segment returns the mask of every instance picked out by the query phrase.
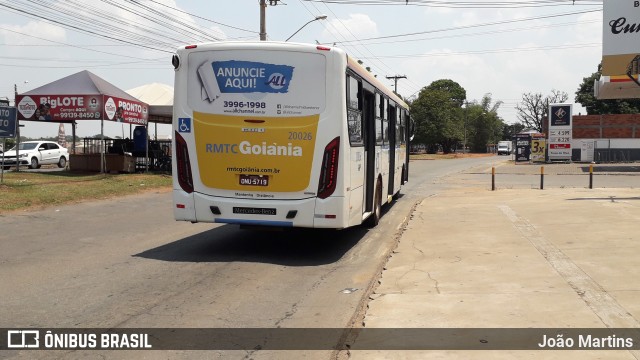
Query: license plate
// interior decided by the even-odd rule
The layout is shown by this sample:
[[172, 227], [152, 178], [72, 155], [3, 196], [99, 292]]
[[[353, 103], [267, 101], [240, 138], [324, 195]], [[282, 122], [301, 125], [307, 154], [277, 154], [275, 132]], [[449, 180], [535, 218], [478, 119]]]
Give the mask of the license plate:
[[254, 186], [268, 186], [269, 181], [269, 177], [265, 175], [246, 175], [243, 174], [239, 175], [239, 185]]
[[238, 207], [233, 207], [233, 213], [237, 214], [258, 215], [276, 215], [276, 209], [274, 208], [258, 208]]

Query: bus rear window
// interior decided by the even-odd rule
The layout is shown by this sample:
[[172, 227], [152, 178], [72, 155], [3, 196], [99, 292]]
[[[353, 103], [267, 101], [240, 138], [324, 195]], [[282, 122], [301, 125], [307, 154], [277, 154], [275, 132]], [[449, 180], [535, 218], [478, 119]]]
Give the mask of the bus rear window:
[[262, 51], [248, 50], [217, 50], [215, 51], [193, 51], [188, 54], [188, 82], [187, 97], [189, 106], [195, 111], [212, 114], [245, 116], [250, 115], [260, 116], [291, 117], [314, 115], [322, 113], [325, 109], [326, 95], [326, 59], [323, 53], [291, 52]]

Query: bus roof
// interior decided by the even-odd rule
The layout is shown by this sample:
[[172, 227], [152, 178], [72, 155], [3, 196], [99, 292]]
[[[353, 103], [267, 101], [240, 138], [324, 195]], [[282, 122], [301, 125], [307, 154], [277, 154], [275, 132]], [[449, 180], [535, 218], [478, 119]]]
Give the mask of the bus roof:
[[353, 58], [347, 55], [348, 59], [348, 66], [356, 72], [361, 77], [369, 82], [381, 91], [386, 95], [404, 108], [408, 108], [408, 105], [398, 96], [389, 89], [379, 80], [375, 77], [366, 69], [361, 65]]
[[347, 61], [348, 67], [352, 69], [357, 74], [377, 88], [387, 96], [404, 108], [408, 108], [408, 106], [404, 101], [361, 65], [353, 58], [340, 48], [323, 45], [303, 43], [297, 43], [265, 41], [222, 41], [218, 42], [213, 42], [196, 44], [180, 47], [180, 49], [214, 48], [235, 49], [240, 49], [253, 48], [257, 49], [261, 48], [279, 50], [303, 50], [310, 51], [314, 50], [319, 51], [335, 51], [343, 53], [347, 56]]

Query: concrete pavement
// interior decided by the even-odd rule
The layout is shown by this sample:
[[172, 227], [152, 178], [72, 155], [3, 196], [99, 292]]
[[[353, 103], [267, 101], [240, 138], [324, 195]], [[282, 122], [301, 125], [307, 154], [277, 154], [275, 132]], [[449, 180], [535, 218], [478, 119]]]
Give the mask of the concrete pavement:
[[[363, 323], [364, 328], [640, 328], [640, 224], [640, 190], [632, 188], [605, 188], [503, 189], [488, 191], [485, 172], [477, 172], [481, 180], [472, 171], [444, 181], [460, 185], [423, 200], [415, 209], [384, 271], [379, 285], [372, 294]], [[416, 351], [388, 351], [354, 350], [350, 355], [356, 359], [416, 359], [431, 358], [462, 359], [511, 358], [640, 359], [640, 350], [514, 351], [454, 350]], [[564, 166], [578, 172], [579, 163]]]

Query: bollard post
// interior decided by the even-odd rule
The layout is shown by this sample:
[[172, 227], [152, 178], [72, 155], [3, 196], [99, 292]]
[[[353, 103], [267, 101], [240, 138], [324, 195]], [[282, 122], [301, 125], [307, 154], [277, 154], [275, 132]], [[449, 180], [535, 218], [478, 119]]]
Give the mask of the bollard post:
[[589, 189], [593, 189], [593, 164], [590, 164], [589, 171]]
[[544, 188], [544, 166], [541, 166], [540, 175], [540, 189], [543, 190]]
[[495, 167], [492, 167], [492, 191], [495, 191]]

